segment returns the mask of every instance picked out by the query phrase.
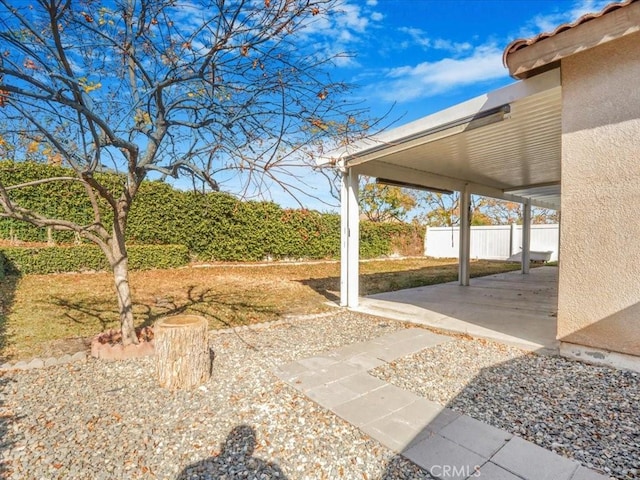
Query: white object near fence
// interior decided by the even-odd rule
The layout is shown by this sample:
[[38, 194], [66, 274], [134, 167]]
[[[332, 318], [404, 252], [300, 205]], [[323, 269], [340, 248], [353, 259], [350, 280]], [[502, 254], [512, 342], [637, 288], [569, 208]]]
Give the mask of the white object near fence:
[[[476, 259], [509, 260], [520, 261], [522, 249], [522, 225], [514, 225], [486, 226], [471, 226], [470, 257]], [[458, 258], [459, 252], [459, 227], [427, 227], [425, 239], [425, 255], [440, 258]], [[542, 259], [553, 261], [558, 261], [559, 237], [559, 224], [554, 224], [531, 225], [531, 260]], [[551, 252], [543, 256], [543, 252]]]

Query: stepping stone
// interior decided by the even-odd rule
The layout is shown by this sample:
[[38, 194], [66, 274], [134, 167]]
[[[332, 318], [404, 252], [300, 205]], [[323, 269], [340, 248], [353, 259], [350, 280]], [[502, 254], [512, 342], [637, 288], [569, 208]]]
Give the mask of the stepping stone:
[[434, 478], [450, 480], [465, 480], [475, 474], [486, 461], [485, 458], [435, 433], [413, 445], [401, 454], [407, 458], [429, 472]]
[[514, 437], [491, 458], [491, 462], [521, 477], [525, 480], [571, 480], [579, 465], [578, 463], [561, 456], [518, 437]]
[[489, 458], [504, 446], [513, 436], [511, 434], [465, 415], [461, 416], [441, 429], [439, 433], [446, 438], [482, 456]]

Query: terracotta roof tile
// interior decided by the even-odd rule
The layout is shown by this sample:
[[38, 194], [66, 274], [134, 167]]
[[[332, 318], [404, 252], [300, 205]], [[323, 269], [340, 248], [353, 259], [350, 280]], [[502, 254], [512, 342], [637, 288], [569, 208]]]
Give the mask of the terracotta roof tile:
[[639, 0], [625, 0], [609, 4], [600, 11], [595, 13], [589, 13], [584, 15], [572, 22], [559, 25], [556, 29], [551, 32], [545, 32], [528, 39], [519, 39], [515, 40], [508, 45], [504, 51], [503, 56], [503, 62], [506, 66], [506, 60], [508, 55], [522, 49], [556, 35], [564, 31], [571, 29], [607, 14], [620, 8], [625, 7]]

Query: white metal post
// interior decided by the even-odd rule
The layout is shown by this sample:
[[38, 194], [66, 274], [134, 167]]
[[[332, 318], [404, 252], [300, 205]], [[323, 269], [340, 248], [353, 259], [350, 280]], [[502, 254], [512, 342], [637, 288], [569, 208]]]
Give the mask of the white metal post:
[[460, 193], [459, 208], [460, 208], [459, 253], [459, 284], [462, 286], [468, 286], [470, 275], [469, 271], [470, 261], [470, 194], [468, 185], [465, 185], [463, 189]]
[[516, 242], [517, 226], [515, 223], [511, 223], [510, 228], [510, 243], [509, 256], [512, 256], [516, 254], [518, 250], [518, 242]]
[[358, 306], [359, 294], [359, 218], [358, 189], [359, 175], [349, 168], [348, 177], [348, 216], [348, 236], [347, 257], [348, 261], [347, 272], [347, 307], [354, 308]]
[[348, 190], [348, 183], [349, 181], [348, 174], [346, 171], [341, 173], [341, 192], [340, 196], [341, 210], [341, 235], [340, 258], [341, 263], [340, 284], [340, 306], [347, 306], [348, 302], [348, 258], [349, 254], [348, 247], [348, 234], [349, 228], [348, 215], [349, 211], [348, 207], [349, 203]]
[[523, 205], [523, 218], [522, 241], [522, 258], [521, 256], [522, 264], [521, 269], [523, 274], [528, 274], [530, 267], [530, 249], [531, 227], [531, 203], [528, 199]]

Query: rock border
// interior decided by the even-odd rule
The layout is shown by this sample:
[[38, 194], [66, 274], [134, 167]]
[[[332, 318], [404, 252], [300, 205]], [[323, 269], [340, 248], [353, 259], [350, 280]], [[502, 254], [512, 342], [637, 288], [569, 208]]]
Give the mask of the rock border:
[[[41, 358], [35, 357], [30, 360], [23, 360], [15, 362], [7, 362], [0, 365], [0, 372], [25, 371], [79, 362], [86, 361], [90, 355], [90, 350], [85, 351], [80, 351], [73, 354], [66, 354], [56, 358], [56, 357]], [[313, 314], [296, 315], [286, 316], [281, 319], [273, 321], [234, 327], [209, 331], [209, 336], [231, 334], [246, 331], [258, 331], [277, 326], [288, 324], [294, 321], [301, 321], [332, 316], [338, 312], [332, 311]]]
[[66, 354], [60, 357], [50, 357], [43, 359], [37, 357], [27, 361], [24, 360], [13, 363], [9, 362], [0, 365], [0, 372], [6, 372], [20, 370], [30, 370], [78, 362], [87, 360], [87, 351], [80, 351], [73, 354]]

